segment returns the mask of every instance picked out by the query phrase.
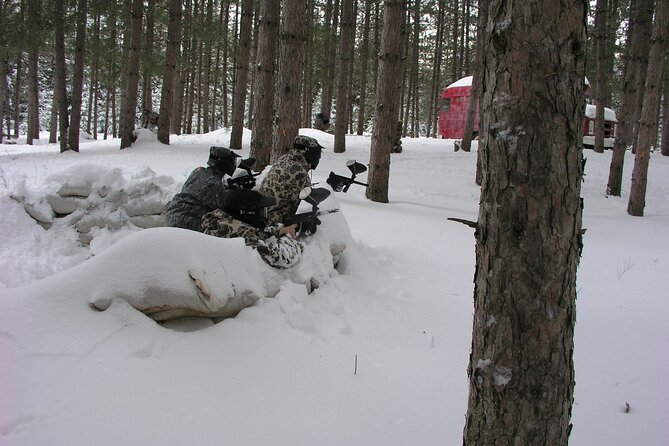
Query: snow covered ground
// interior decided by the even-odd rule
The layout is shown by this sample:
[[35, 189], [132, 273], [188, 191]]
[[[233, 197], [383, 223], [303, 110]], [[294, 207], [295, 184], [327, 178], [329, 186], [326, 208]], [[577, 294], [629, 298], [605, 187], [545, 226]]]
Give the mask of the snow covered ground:
[[[173, 137], [170, 147], [142, 139], [135, 147], [120, 152], [118, 141], [82, 142], [81, 153], [59, 154], [56, 145], [0, 145], [0, 445], [172, 445], [195, 444], [264, 445], [460, 445], [467, 399], [467, 377], [473, 305], [474, 241], [472, 229], [446, 220], [447, 216], [476, 220], [480, 189], [474, 184], [475, 153], [454, 152], [452, 140], [403, 139], [404, 153], [392, 155], [389, 204], [370, 203], [359, 186], [335, 195], [353, 237], [336, 272], [331, 270], [317, 290], [308, 295], [303, 285], [284, 280], [274, 298], [264, 298], [232, 319], [187, 332], [165, 328], [120, 300], [101, 313], [87, 306], [93, 290], [138, 283], [150, 275], [153, 282], [171, 284], [169, 263], [181, 263], [197, 243], [187, 237], [173, 241], [170, 254], [159, 260], [138, 246], [130, 253], [117, 247], [140, 231], [131, 221], [102, 202], [87, 201], [85, 205], [115, 222], [110, 229], [93, 230], [90, 247], [82, 246], [66, 216], [45, 229], [26, 213], [26, 203], [35, 215], [44, 209], [44, 196], [58, 186], [83, 180], [108, 182], [132, 196], [172, 196], [192, 169], [205, 163], [210, 145], [227, 143], [230, 134], [222, 131], [201, 135]], [[669, 359], [666, 350], [669, 339], [669, 286], [667, 276], [669, 237], [669, 158], [651, 155], [645, 218], [630, 217], [626, 212], [633, 157], [627, 154], [623, 198], [605, 197], [610, 155], [585, 151], [588, 159], [583, 187], [585, 244], [579, 271], [575, 357], [576, 384], [571, 445], [661, 445], [669, 439]], [[307, 129], [302, 132], [315, 137], [327, 148], [312, 180], [323, 183], [331, 170], [346, 176], [347, 159], [369, 162], [369, 136], [348, 136], [346, 154], [333, 154], [333, 136]], [[202, 246], [203, 256], [251, 256], [239, 245], [221, 248]], [[234, 274], [245, 279], [253, 274], [236, 265]], [[248, 155], [250, 137], [246, 131], [242, 155]]]

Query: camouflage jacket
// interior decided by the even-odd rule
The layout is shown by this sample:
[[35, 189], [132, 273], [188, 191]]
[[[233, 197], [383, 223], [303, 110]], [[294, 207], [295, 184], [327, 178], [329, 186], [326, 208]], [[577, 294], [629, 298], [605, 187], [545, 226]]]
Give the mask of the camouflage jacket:
[[260, 254], [262, 259], [271, 266], [278, 268], [289, 268], [299, 261], [304, 247], [302, 243], [287, 236], [280, 236], [278, 225], [269, 226], [262, 230], [234, 218], [220, 209], [217, 209], [204, 215], [202, 219], [202, 229], [205, 234], [226, 238], [243, 237], [246, 245], [256, 249]]
[[306, 160], [302, 151], [292, 150], [292, 151], [280, 157], [273, 165], [263, 180], [258, 190], [263, 195], [274, 197], [276, 200], [276, 205], [268, 208], [268, 224], [271, 225], [282, 223], [285, 217], [294, 215], [300, 203], [299, 193], [305, 187], [310, 186], [311, 182], [309, 175], [310, 164]]
[[166, 226], [183, 228], [201, 232], [203, 231], [201, 224], [202, 218], [206, 213], [223, 207], [223, 200], [226, 190], [221, 177], [213, 172], [211, 168], [197, 167], [190, 175], [186, 181], [180, 193], [176, 194], [169, 203], [166, 210]]

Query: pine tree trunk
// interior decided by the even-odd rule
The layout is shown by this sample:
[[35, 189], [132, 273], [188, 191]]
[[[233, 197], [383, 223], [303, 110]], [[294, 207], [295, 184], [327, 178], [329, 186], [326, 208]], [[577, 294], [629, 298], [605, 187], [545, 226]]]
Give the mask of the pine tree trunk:
[[171, 116], [173, 109], [175, 79], [177, 70], [177, 62], [178, 48], [181, 30], [182, 4], [182, 0], [170, 0], [169, 7], [169, 18], [166, 48], [166, 54], [158, 122], [158, 129], [157, 136], [159, 141], [164, 144], [169, 144]]
[[70, 126], [68, 130], [68, 135], [69, 149], [78, 152], [81, 126], [82, 108], [83, 81], [84, 75], [85, 51], [86, 28], [87, 12], [87, 0], [78, 0], [77, 13], [77, 29], [75, 43], [74, 75], [72, 88], [71, 117]]
[[262, 0], [259, 19], [258, 50], [256, 56], [254, 83], [254, 114], [252, 124], [252, 134], [250, 156], [256, 158], [256, 169], [261, 171], [270, 163], [273, 125], [273, 108], [275, 88], [275, 71], [280, 12], [280, 6], [278, 2], [271, 0]]
[[[203, 88], [202, 95], [202, 116], [203, 132], [207, 134], [210, 130], [210, 126], [211, 120], [209, 115], [210, 91], [211, 86], [212, 48], [212, 36], [206, 36], [204, 44], [202, 83]], [[206, 15], [205, 22], [207, 27], [211, 28], [213, 24], [213, 0], [207, 0], [206, 9]]]
[[[477, 107], [479, 107], [480, 96], [480, 92], [482, 88], [482, 68], [485, 40], [484, 32], [487, 19], [487, 8], [488, 0], [479, 0], [478, 4], [479, 8], [478, 27], [477, 25], [476, 61], [473, 76], [465, 125], [461, 148], [465, 152], [471, 151], [471, 142], [474, 137], [473, 130]], [[482, 148], [479, 143], [479, 150]]]
[[27, 88], [28, 98], [28, 115], [27, 138], [27, 144], [33, 144], [33, 139], [39, 139], [40, 124], [39, 119], [39, 89], [38, 70], [39, 48], [41, 42], [39, 42], [40, 19], [41, 2], [38, 0], [29, 0], [28, 27], [28, 32], [30, 43], [28, 57], [28, 84]]
[[[67, 139], [69, 122], [67, 101], [66, 80], [64, 30], [64, 24], [62, 20], [55, 21], [55, 75], [54, 98], [58, 112], [60, 153], [65, 152], [68, 148]], [[65, 0], [56, 0], [55, 5], [55, 15], [62, 18], [65, 14]]]
[[641, 118], [641, 113], [644, 95], [643, 90], [646, 79], [649, 62], [649, 54], [651, 43], [651, 36], [653, 25], [653, 16], [656, 0], [649, 0], [651, 1], [641, 2], [640, 23], [639, 29], [641, 34], [640, 38], [642, 42], [639, 53], [635, 55], [639, 62], [635, 65], [637, 69], [635, 80], [636, 80], [636, 90], [638, 93], [635, 98], [635, 105], [633, 119], [634, 126], [633, 130], [632, 149], [632, 153], [636, 153], [636, 143], [638, 142], [639, 128], [639, 122]]
[[357, 127], [356, 131], [357, 135], [362, 135], [365, 129], [366, 117], [366, 111], [367, 91], [368, 87], [367, 83], [369, 51], [370, 41], [370, 25], [372, 0], [365, 0], [365, 6], [363, 32], [360, 54], [361, 72], [359, 96], [359, 103]]
[[402, 84], [402, 48], [406, 31], [404, 25], [407, 4], [407, 0], [384, 0], [385, 8], [383, 23], [383, 29], [378, 69], [376, 101], [370, 155], [368, 181], [369, 185], [366, 190], [366, 197], [372, 201], [384, 203], [388, 203], [388, 193], [390, 166], [390, 155], [392, 148], [396, 141], [396, 130], [400, 105], [399, 101]]
[[[5, 118], [9, 113], [9, 100], [8, 102], [9, 93], [7, 80], [8, 72], [8, 47], [3, 43], [4, 37], [0, 40], [1, 45], [0, 46], [0, 145], [4, 140], [4, 128]], [[7, 136], [9, 136], [9, 125], [7, 131]]]
[[152, 85], [154, 65], [155, 64], [153, 51], [154, 47], [155, 34], [154, 36], [156, 0], [148, 0], [146, 11], [146, 23], [144, 35], [144, 45], [142, 53], [142, 104], [141, 111], [142, 120], [141, 125], [145, 128], [149, 126], [153, 109]]
[[342, 0], [342, 6], [340, 48], [340, 58], [337, 95], [336, 103], [337, 109], [335, 126], [334, 145], [334, 153], [343, 153], [346, 149], [346, 144], [345, 139], [348, 126], [348, 108], [350, 105], [350, 100], [347, 94], [348, 88], [351, 81], [350, 72], [352, 58], [355, 24], [353, 10], [353, 0]]
[[637, 66], [643, 63], [644, 59], [642, 55], [645, 45], [645, 32], [643, 28], [649, 27], [648, 9], [651, 8], [651, 19], [653, 0], [630, 0], [630, 20], [627, 32], [625, 70], [622, 92], [622, 102], [618, 115], [618, 121], [607, 187], [607, 195], [621, 196], [622, 181], [625, 153], [628, 147], [634, 144], [635, 140], [636, 112], [637, 96], [644, 96], [638, 89], [637, 77], [639, 73], [646, 70]]
[[278, 77], [277, 88], [277, 99], [275, 121], [275, 126], [273, 134], [274, 139], [271, 160], [273, 162], [292, 148], [294, 139], [298, 135], [300, 119], [300, 86], [302, 82], [302, 65], [294, 62], [303, 60], [304, 55], [305, 35], [304, 25], [306, 4], [303, 0], [286, 0], [282, 5], [281, 18]]
[[580, 258], [582, 208], [580, 194], [582, 174], [583, 77], [585, 65], [586, 31], [586, 0], [533, 0], [528, 3], [509, 3], [504, 0], [490, 0], [488, 30], [484, 67], [482, 100], [485, 115], [483, 128], [487, 141], [482, 159], [484, 173], [476, 237], [475, 308], [469, 369], [469, 398], [463, 445], [566, 445], [569, 437], [574, 385], [573, 357], [577, 266]]
[[240, 150], [242, 147], [242, 139], [244, 124], [244, 114], [245, 110], [248, 85], [248, 74], [252, 39], [253, 4], [253, 0], [241, 0], [241, 21], [240, 28], [239, 49], [236, 66], [236, 72], [234, 89], [233, 94], [232, 127], [230, 139], [230, 148], [234, 150]]
[[669, 54], [665, 54], [664, 75], [663, 98], [662, 114], [661, 139], [661, 154], [665, 156], [669, 156]]
[[19, 135], [19, 127], [20, 105], [20, 95], [22, 83], [23, 63], [23, 52], [20, 48], [17, 55], [16, 70], [15, 86], [14, 91], [13, 115], [14, 121], [14, 137], [18, 139]]
[[121, 149], [129, 147], [133, 141], [133, 135], [136, 119], [137, 95], [138, 90], [139, 70], [141, 51], [142, 26], [143, 16], [143, 4], [142, 0], [132, 0], [132, 6], [130, 40], [126, 70], [124, 91], [122, 96], [120, 134], [121, 132]]
[[[328, 131], [330, 124], [335, 68], [334, 62], [336, 49], [335, 48], [338, 23], [337, 19], [338, 13], [338, 0], [333, 4], [333, 0], [328, 0], [325, 9], [325, 27], [324, 32], [326, 39], [324, 43], [325, 63], [321, 102], [321, 107], [315, 128], [324, 131]], [[332, 36], [330, 39], [326, 36]]]
[[607, 90], [607, 51], [608, 27], [607, 21], [608, 11], [608, 7], [607, 0], [597, 0], [595, 17], [596, 37], [597, 69], [596, 96], [595, 138], [593, 150], [598, 153], [604, 153], [604, 108], [606, 104]]
[[632, 182], [627, 210], [630, 215], [637, 216], [643, 216], [644, 212], [647, 177], [651, 146], [655, 145], [656, 138], [655, 125], [662, 87], [662, 72], [669, 31], [669, 2], [661, 0], [657, 2], [652, 38], [652, 43], [649, 55], [649, 63], [646, 80], [644, 87], [643, 104], [639, 125], [639, 132], [637, 136], [635, 161], [632, 176]]

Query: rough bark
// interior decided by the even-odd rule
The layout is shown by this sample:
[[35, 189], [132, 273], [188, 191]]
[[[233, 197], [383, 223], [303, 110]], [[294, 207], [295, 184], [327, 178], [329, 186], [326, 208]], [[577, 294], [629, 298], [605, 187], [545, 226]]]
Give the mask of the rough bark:
[[643, 96], [638, 89], [637, 77], [641, 71], [645, 72], [645, 67], [640, 67], [646, 58], [642, 56], [645, 46], [645, 28], [649, 26], [648, 12], [651, 8], [651, 19], [653, 0], [630, 0], [630, 11], [631, 17], [627, 32], [625, 70], [622, 92], [622, 100], [618, 115], [618, 122], [610, 168], [606, 194], [614, 196], [621, 196], [622, 181], [625, 153], [635, 140], [635, 128], [637, 117], [636, 112], [637, 96]]
[[358, 117], [356, 131], [356, 135], [362, 135], [364, 131], [366, 119], [366, 106], [368, 85], [367, 84], [369, 50], [370, 21], [372, 0], [365, 0], [364, 20], [362, 41], [360, 53], [361, 73], [360, 79], [359, 102]]
[[343, 153], [346, 149], [345, 138], [348, 126], [347, 124], [349, 113], [350, 99], [347, 93], [349, 85], [351, 81], [351, 68], [353, 53], [353, 44], [355, 28], [355, 23], [353, 11], [353, 0], [342, 0], [342, 6], [340, 48], [340, 58], [337, 95], [336, 104], [337, 109], [335, 126], [334, 145], [334, 153]]
[[[66, 83], [65, 60], [64, 25], [62, 20], [55, 21], [55, 75], [54, 98], [58, 112], [60, 153], [65, 152], [68, 148], [67, 140], [69, 120], [68, 113]], [[55, 14], [60, 17], [64, 17], [64, 0], [56, 0], [55, 5]]]
[[325, 9], [325, 28], [324, 33], [326, 37], [324, 44], [324, 73], [321, 103], [321, 107], [315, 127], [320, 130], [325, 131], [329, 130], [332, 105], [332, 101], [335, 72], [335, 67], [336, 39], [338, 23], [337, 17], [339, 8], [338, 6], [339, 2], [336, 0], [333, 6], [333, 0], [328, 0]]
[[72, 90], [71, 108], [70, 125], [68, 131], [68, 141], [69, 149], [76, 152], [79, 152], [79, 145], [82, 111], [82, 101], [85, 57], [86, 26], [87, 14], [87, 0], [78, 0], [77, 11], [77, 28], [75, 42], [74, 72]]
[[662, 155], [669, 156], [669, 51], [665, 54], [664, 77], [663, 97], [662, 114], [661, 137], [660, 147]]
[[390, 168], [390, 155], [392, 148], [396, 141], [396, 130], [399, 114], [399, 101], [402, 84], [402, 66], [403, 44], [406, 32], [404, 25], [407, 4], [407, 0], [386, 0], [383, 22], [383, 28], [379, 58], [373, 132], [371, 144], [368, 180], [369, 185], [366, 190], [366, 197], [372, 201], [388, 203], [388, 192]]
[[279, 2], [272, 0], [262, 0], [259, 19], [258, 48], [256, 58], [254, 82], [254, 114], [252, 124], [252, 134], [250, 156], [256, 158], [256, 170], [263, 170], [270, 162], [272, 139], [272, 129], [276, 57], [279, 26], [280, 8]]
[[475, 308], [469, 373], [469, 398], [463, 445], [566, 445], [569, 437], [574, 385], [573, 359], [576, 287], [576, 272], [580, 254], [582, 210], [580, 194], [582, 171], [583, 81], [585, 63], [585, 26], [587, 5], [585, 0], [509, 2], [505, 0], [491, 0], [489, 5], [482, 96], [487, 144], [482, 159], [484, 173], [476, 237]]
[[136, 118], [137, 97], [141, 48], [143, 11], [143, 4], [142, 0], [132, 0], [131, 25], [130, 38], [124, 88], [121, 104], [121, 122], [120, 126], [121, 140], [121, 149], [127, 148], [132, 144]]
[[156, 0], [148, 0], [146, 10], [146, 23], [144, 37], [144, 44], [142, 52], [143, 56], [142, 65], [142, 105], [141, 110], [142, 116], [142, 127], [147, 127], [150, 122], [153, 109], [152, 84], [155, 61], [153, 56], [155, 35], [154, 31], [155, 25], [155, 20]]
[[302, 80], [302, 66], [294, 61], [300, 61], [304, 59], [305, 31], [304, 23], [306, 12], [306, 2], [302, 0], [286, 0], [282, 5], [281, 17], [278, 77], [276, 97], [276, 107], [275, 124], [273, 136], [274, 140], [272, 150], [271, 161], [273, 162], [292, 148], [293, 142], [299, 131], [300, 107], [300, 87]]
[[169, 144], [171, 113], [173, 112], [174, 90], [175, 81], [177, 70], [177, 60], [181, 29], [182, 5], [181, 0], [170, 0], [169, 9], [169, 19], [166, 49], [166, 54], [159, 113], [157, 137], [160, 142], [164, 144]]
[[236, 72], [233, 96], [232, 123], [232, 127], [230, 141], [230, 148], [234, 150], [238, 150], [242, 148], [242, 136], [244, 124], [244, 116], [246, 101], [248, 82], [248, 76], [252, 37], [253, 5], [253, 0], [242, 0], [241, 5], [241, 21], [240, 30], [239, 49], [236, 66]]
[[604, 153], [604, 108], [606, 104], [608, 77], [606, 71], [608, 66], [607, 61], [607, 50], [608, 28], [607, 20], [608, 12], [608, 7], [607, 0], [597, 0], [595, 17], [596, 39], [597, 66], [596, 93], [596, 107], [595, 128], [594, 151], [600, 153]]
[[636, 150], [635, 161], [632, 176], [632, 182], [627, 210], [630, 215], [643, 217], [644, 211], [648, 169], [650, 154], [650, 148], [656, 144], [656, 134], [657, 110], [659, 105], [662, 86], [662, 73], [664, 62], [664, 57], [669, 31], [669, 1], [659, 0], [657, 4], [654, 23], [647, 75], [644, 87], [643, 105], [639, 122], [639, 131], [636, 143]]
[[479, 10], [477, 33], [476, 62], [473, 74], [472, 87], [470, 91], [470, 95], [461, 149], [466, 152], [471, 151], [471, 141], [474, 137], [473, 133], [473, 129], [477, 108], [479, 104], [481, 85], [482, 66], [484, 50], [484, 32], [487, 19], [487, 0], [478, 0]]
[[27, 87], [28, 99], [28, 115], [27, 138], [27, 144], [32, 144], [34, 139], [39, 139], [40, 124], [39, 121], [39, 89], [38, 70], [39, 48], [41, 42], [39, 42], [39, 33], [41, 20], [40, 16], [41, 2], [38, 0], [30, 0], [28, 18], [29, 21], [28, 32], [30, 43], [28, 54], [28, 83]]

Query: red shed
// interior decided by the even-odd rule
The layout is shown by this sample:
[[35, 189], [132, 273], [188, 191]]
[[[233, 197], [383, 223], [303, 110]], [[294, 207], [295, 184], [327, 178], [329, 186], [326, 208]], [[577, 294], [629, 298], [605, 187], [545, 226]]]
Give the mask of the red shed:
[[[472, 81], [472, 76], [468, 76], [457, 81], [446, 87], [443, 91], [441, 97], [441, 106], [439, 114], [439, 131], [443, 139], [459, 139], [463, 137], [467, 111], [469, 103]], [[476, 112], [474, 126], [474, 135], [478, 135], [479, 125], [478, 109]]]
[[[469, 104], [472, 80], [472, 75], [463, 78], [448, 86], [443, 91], [441, 97], [441, 106], [439, 114], [439, 131], [443, 139], [463, 139], [467, 112]], [[590, 85], [586, 77], [585, 82], [585, 100], [586, 104], [585, 109], [583, 136], [584, 146], [591, 148], [594, 144], [594, 124], [595, 106], [591, 104]], [[605, 139], [604, 144], [605, 148], [612, 148], [614, 143], [616, 118], [615, 111], [605, 107]], [[479, 130], [479, 115], [477, 106], [473, 128], [473, 138], [477, 137]]]

